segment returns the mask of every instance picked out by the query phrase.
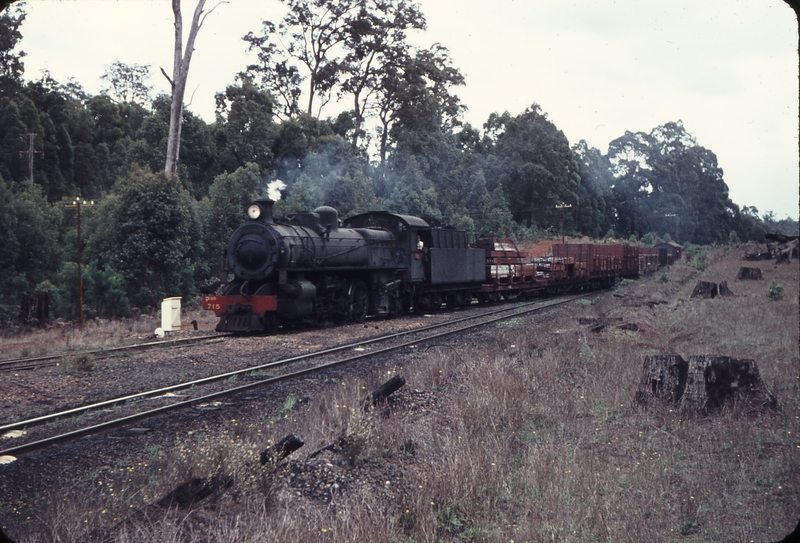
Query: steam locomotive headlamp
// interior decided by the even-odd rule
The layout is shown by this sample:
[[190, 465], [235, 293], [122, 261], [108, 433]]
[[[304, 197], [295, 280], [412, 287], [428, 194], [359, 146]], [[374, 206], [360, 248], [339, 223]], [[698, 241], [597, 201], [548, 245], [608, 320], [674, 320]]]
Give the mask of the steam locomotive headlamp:
[[257, 220], [261, 215], [262, 211], [261, 207], [257, 204], [253, 204], [248, 207], [247, 213], [248, 217], [252, 220]]

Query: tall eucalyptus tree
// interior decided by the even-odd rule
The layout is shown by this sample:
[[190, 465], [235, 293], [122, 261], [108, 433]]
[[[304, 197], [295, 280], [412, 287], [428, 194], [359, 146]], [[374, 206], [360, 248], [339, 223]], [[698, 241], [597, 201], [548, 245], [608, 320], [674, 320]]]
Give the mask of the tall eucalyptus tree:
[[292, 117], [300, 113], [297, 101], [302, 92], [301, 85], [307, 79], [307, 105], [304, 111], [309, 115], [315, 116], [315, 99], [320, 98], [319, 110], [331, 100], [333, 90], [339, 80], [344, 54], [343, 46], [347, 38], [349, 26], [359, 11], [360, 0], [286, 0], [289, 10], [278, 25], [268, 20], [263, 20], [261, 34], [250, 32], [242, 38], [250, 44], [248, 49], [257, 51], [258, 64], [249, 66], [247, 71], [260, 77], [264, 86], [283, 100], [285, 115]]
[[161, 72], [168, 80], [172, 89], [169, 132], [165, 165], [165, 172], [168, 177], [173, 176], [177, 170], [179, 159], [181, 130], [182, 126], [183, 103], [190, 64], [194, 50], [194, 46], [197, 35], [205, 19], [219, 4], [206, 13], [204, 9], [206, 0], [198, 0], [191, 22], [185, 48], [183, 46], [183, 23], [180, 0], [172, 0], [172, 7], [175, 23], [173, 65], [173, 74], [170, 78], [161, 67]]

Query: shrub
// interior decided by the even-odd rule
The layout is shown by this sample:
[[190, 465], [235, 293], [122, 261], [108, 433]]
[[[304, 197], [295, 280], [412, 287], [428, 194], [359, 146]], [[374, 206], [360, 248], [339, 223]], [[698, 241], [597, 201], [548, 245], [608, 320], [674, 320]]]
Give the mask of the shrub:
[[93, 357], [87, 353], [80, 353], [73, 356], [65, 358], [63, 361], [63, 371], [66, 373], [84, 373], [93, 371], [95, 368], [95, 362]]
[[693, 267], [699, 271], [703, 271], [707, 268], [708, 264], [706, 253], [702, 253], [696, 258], [689, 262], [689, 265]]
[[298, 403], [298, 398], [294, 395], [289, 395], [284, 402], [282, 409], [284, 413], [291, 411]]
[[111, 268], [108, 268], [104, 270], [94, 269], [90, 271], [94, 285], [94, 301], [99, 314], [107, 316], [126, 316], [130, 314], [129, 301], [125, 291], [125, 280], [123, 275]]
[[652, 246], [656, 244], [658, 240], [658, 235], [653, 232], [648, 232], [641, 238], [641, 242], [647, 246]]
[[688, 265], [700, 271], [704, 271], [708, 266], [707, 254], [710, 246], [695, 245], [688, 242], [684, 248], [684, 252]]
[[768, 297], [773, 300], [779, 300], [783, 298], [783, 293], [784, 287], [772, 280], [769, 286], [768, 291]]
[[659, 277], [659, 281], [663, 283], [667, 283], [669, 282], [669, 278], [666, 272], [662, 272], [662, 273]]
[[635, 282], [634, 280], [630, 279], [618, 279], [615, 283], [614, 288], [615, 290], [619, 290], [627, 287]]

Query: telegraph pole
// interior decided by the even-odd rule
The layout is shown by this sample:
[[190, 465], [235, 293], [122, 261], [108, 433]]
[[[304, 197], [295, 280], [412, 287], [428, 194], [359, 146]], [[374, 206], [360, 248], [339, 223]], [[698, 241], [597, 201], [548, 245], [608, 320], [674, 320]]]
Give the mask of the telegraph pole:
[[19, 151], [20, 156], [27, 153], [29, 161], [29, 179], [33, 182], [33, 159], [35, 154], [39, 154], [44, 155], [43, 151], [36, 151], [34, 148], [34, 139], [37, 133], [28, 133], [20, 135], [20, 139], [24, 140], [28, 138], [29, 145], [29, 149], [26, 151]]
[[78, 312], [79, 330], [83, 331], [83, 291], [81, 265], [81, 206], [92, 206], [94, 201], [88, 202], [77, 197], [76, 197], [71, 204], [66, 204], [65, 208], [73, 208], [77, 209], [77, 258], [78, 280]]
[[563, 201], [560, 205], [556, 205], [555, 208], [561, 210], [561, 224], [562, 240], [562, 244], [566, 243], [565, 242], [564, 225], [564, 217], [565, 209], [573, 208], [571, 204], [564, 204]]

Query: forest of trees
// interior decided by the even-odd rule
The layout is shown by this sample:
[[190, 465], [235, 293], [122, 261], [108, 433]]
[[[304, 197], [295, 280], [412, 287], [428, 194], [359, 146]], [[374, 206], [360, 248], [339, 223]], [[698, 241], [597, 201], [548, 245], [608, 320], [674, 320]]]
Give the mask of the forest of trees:
[[[47, 72], [26, 80], [24, 68], [24, 5], [13, 4], [0, 12], [0, 225], [4, 234], [0, 249], [0, 323], [16, 317], [22, 292], [49, 289], [55, 316], [75, 318], [77, 290], [77, 213], [69, 205], [77, 196], [93, 205], [82, 206], [82, 265], [86, 315], [125, 316], [132, 307], [154, 308], [164, 296], [191, 295], [198, 286], [224, 274], [221, 252], [231, 232], [245, 220], [244, 206], [278, 179], [285, 185], [275, 211], [278, 215], [330, 204], [343, 216], [379, 209], [439, 219], [474, 235], [497, 235], [529, 240], [561, 226], [557, 204], [571, 204], [564, 226], [567, 233], [622, 239], [667, 239], [698, 244], [759, 240], [771, 229], [796, 234], [797, 222], [732, 203], [715, 153], [699, 145], [679, 120], [656, 127], [649, 133], [626, 133], [610, 143], [607, 154], [580, 141], [572, 145], [532, 97], [532, 105], [519, 115], [492, 114], [480, 130], [460, 121], [465, 108], [456, 93], [465, 80], [442, 45], [416, 49], [407, 40], [406, 31], [425, 29], [424, 13], [402, 0], [284, 0], [288, 14], [278, 23], [254, 21], [254, 30], [243, 37], [256, 59], [216, 96], [216, 120], [210, 124], [183, 108], [177, 173], [166, 174], [172, 96], [150, 96], [150, 67], [116, 62], [99, 76], [107, 85], [98, 95], [89, 95], [76, 80], [56, 81]], [[334, 98], [353, 107], [334, 118], [322, 118], [321, 109]]]

